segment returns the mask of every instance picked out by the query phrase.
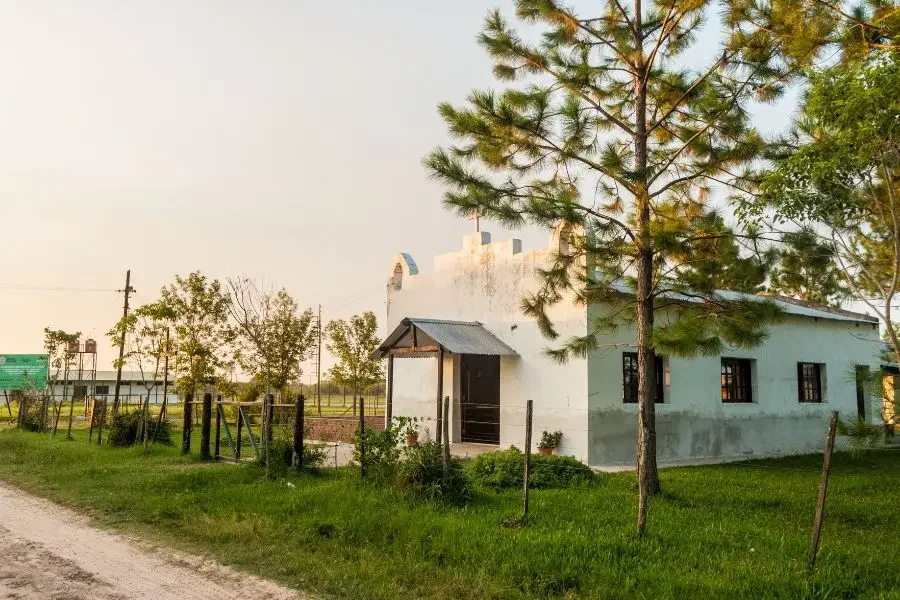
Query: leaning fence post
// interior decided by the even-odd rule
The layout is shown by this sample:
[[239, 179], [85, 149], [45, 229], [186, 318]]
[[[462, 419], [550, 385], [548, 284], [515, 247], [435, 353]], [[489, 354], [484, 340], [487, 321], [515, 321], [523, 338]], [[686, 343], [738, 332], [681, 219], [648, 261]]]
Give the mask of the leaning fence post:
[[833, 411], [831, 418], [827, 437], [822, 470], [818, 491], [816, 511], [808, 557], [808, 567], [811, 572], [815, 567], [824, 512], [831, 460], [832, 455], [838, 419], [838, 411]]
[[450, 457], [449, 424], [448, 414], [449, 415], [450, 396], [445, 396], [443, 403], [442, 414], [442, 436], [443, 440], [442, 447], [442, 464], [444, 477], [447, 478], [449, 473]]
[[295, 465], [298, 470], [301, 470], [303, 465], [304, 425], [305, 397], [301, 394], [296, 396], [295, 405], [295, 416], [294, 427], [293, 444], [295, 460]]
[[236, 431], [237, 439], [236, 437], [235, 458], [236, 460], [240, 460], [241, 454], [242, 426], [243, 421], [242, 406], [238, 403], [237, 423], [236, 427]]
[[207, 392], [203, 395], [201, 418], [201, 460], [211, 460], [210, 444], [212, 405], [212, 394]]
[[185, 396], [183, 415], [183, 427], [182, 450], [182, 455], [187, 455], [190, 451], [192, 420], [192, 394], [188, 392]]
[[221, 394], [217, 396], [215, 415], [216, 414], [215, 436], [214, 457], [217, 461], [220, 456], [221, 417], [222, 407], [221, 403], [222, 399]]
[[365, 451], [365, 417], [364, 400], [361, 395], [359, 398], [359, 428], [360, 434], [359, 443], [360, 465], [361, 478], [365, 478], [366, 474]]
[[527, 400], [526, 405], [525, 439], [524, 458], [523, 481], [523, 519], [527, 518], [529, 505], [529, 485], [530, 463], [532, 432], [533, 400]]
[[103, 427], [105, 423], [106, 414], [107, 410], [107, 401], [105, 398], [101, 401], [101, 405], [100, 409], [101, 411], [98, 424], [98, 440], [97, 444], [100, 445], [102, 444], [102, 439]]

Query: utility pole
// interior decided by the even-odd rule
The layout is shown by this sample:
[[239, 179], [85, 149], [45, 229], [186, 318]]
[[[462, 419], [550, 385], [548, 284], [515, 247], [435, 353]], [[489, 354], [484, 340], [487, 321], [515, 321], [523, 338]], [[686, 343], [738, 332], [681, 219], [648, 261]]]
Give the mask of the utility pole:
[[322, 328], [321, 305], [320, 303], [318, 306], [318, 324], [317, 328], [318, 338], [318, 348], [316, 358], [316, 385], [317, 407], [318, 415], [321, 416], [321, 389], [320, 385], [321, 367], [322, 337]]
[[121, 336], [119, 346], [119, 354], [117, 366], [117, 371], [114, 394], [113, 414], [117, 414], [119, 403], [123, 360], [126, 337], [126, 321], [128, 314], [130, 293], [134, 291], [130, 284], [130, 269], [126, 271], [126, 283], [124, 291], [124, 301], [122, 325]]

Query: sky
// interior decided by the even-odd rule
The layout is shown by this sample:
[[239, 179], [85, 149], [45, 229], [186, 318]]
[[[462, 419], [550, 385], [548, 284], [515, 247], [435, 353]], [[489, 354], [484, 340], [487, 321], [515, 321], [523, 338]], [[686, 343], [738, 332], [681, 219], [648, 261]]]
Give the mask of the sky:
[[[0, 353], [40, 352], [44, 326], [79, 332], [100, 342], [100, 368], [108, 368], [115, 354], [104, 334], [120, 317], [125, 270], [132, 269], [133, 305], [152, 301], [175, 274], [200, 270], [212, 277], [247, 276], [285, 287], [305, 308], [322, 304], [324, 321], [371, 309], [384, 320], [384, 287], [392, 259], [399, 251], [409, 251], [422, 269], [430, 269], [433, 255], [456, 250], [473, 225], [441, 207], [441, 187], [427, 177], [421, 160], [433, 148], [449, 140], [435, 107], [442, 101], [461, 103], [471, 89], [492, 86], [491, 63], [475, 40], [486, 11], [496, 6], [511, 16], [511, 0], [313, 2], [305, 0], [158, 0], [150, 3], [113, 0], [0, 0], [0, 241]], [[775, 130], [790, 119], [792, 105], [759, 108], [758, 119], [764, 129]], [[517, 233], [526, 249], [546, 242], [546, 233], [530, 230]], [[715, 56], [715, 43], [702, 33], [696, 57]], [[496, 240], [511, 236], [497, 227], [487, 225]]]

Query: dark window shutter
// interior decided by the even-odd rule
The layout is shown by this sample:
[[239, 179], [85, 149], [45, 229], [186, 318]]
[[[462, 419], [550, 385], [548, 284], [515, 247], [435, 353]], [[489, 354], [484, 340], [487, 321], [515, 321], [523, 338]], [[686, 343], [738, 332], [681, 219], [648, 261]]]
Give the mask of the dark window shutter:
[[804, 392], [804, 367], [803, 363], [797, 363], [797, 371], [798, 393], [798, 398], [799, 402], [805, 402], [806, 398]]

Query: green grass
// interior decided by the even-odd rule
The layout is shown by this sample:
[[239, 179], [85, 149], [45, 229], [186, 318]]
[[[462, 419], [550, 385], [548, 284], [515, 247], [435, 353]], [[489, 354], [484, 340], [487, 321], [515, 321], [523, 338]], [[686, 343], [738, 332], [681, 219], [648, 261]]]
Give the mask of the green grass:
[[855, 458], [842, 453], [835, 456], [819, 562], [815, 574], [807, 575], [805, 567], [821, 457], [811, 456], [736, 465], [670, 469], [661, 472], [664, 495], [651, 501], [648, 535], [640, 540], [633, 533], [636, 499], [633, 474], [600, 477], [596, 483], [574, 489], [533, 491], [531, 522], [522, 528], [505, 528], [500, 524], [519, 511], [520, 493], [479, 491], [474, 503], [463, 510], [411, 503], [386, 490], [363, 485], [351, 469], [265, 481], [261, 471], [252, 465], [204, 464], [178, 456], [177, 448], [156, 448], [144, 459], [138, 449], [121, 450], [87, 445], [85, 432], [78, 431], [74, 442], [10, 430], [0, 432], [0, 478], [33, 492], [93, 514], [99, 523], [195, 552], [318, 595], [340, 598], [518, 599], [537, 598], [899, 598], [897, 513], [900, 508], [900, 451], [877, 451]]

